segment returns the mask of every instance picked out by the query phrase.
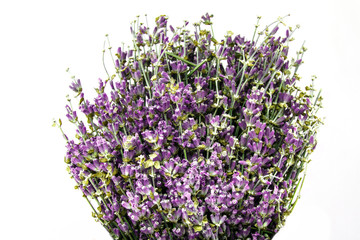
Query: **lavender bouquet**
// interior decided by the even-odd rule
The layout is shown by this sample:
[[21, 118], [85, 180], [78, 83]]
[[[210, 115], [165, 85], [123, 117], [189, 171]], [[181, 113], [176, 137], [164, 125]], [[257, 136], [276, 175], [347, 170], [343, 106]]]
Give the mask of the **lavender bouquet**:
[[[77, 95], [80, 111], [86, 116], [87, 124], [80, 120], [69, 99], [67, 119], [76, 125], [76, 140], [71, 140], [63, 133], [67, 149], [65, 159], [68, 171], [92, 209], [94, 218], [108, 231], [113, 239], [272, 239], [296, 205], [305, 176], [310, 153], [315, 149], [317, 128], [323, 122], [315, 115], [322, 104], [320, 93], [314, 95], [313, 83], [304, 90], [295, 85], [300, 78], [297, 72], [306, 49], [303, 45], [294, 60], [288, 58], [289, 43], [296, 28], [287, 27], [284, 37], [276, 36], [279, 26], [284, 23], [282, 17], [258, 32], [260, 16], [251, 41], [229, 31], [223, 40], [215, 40], [213, 32], [211, 15], [205, 14], [192, 30], [187, 30], [187, 20], [182, 27], [175, 28], [168, 24], [168, 18], [163, 15], [155, 19], [156, 26], [152, 29], [138, 20], [134, 21], [130, 29], [133, 36], [133, 47], [126, 50], [120, 47], [114, 55], [109, 43], [109, 49], [114, 65], [114, 72], [109, 72], [106, 68], [107, 80], [99, 79], [98, 94], [93, 103], [85, 99], [80, 80], [74, 79], [70, 87]], [[53, 122], [62, 130], [61, 120]]]

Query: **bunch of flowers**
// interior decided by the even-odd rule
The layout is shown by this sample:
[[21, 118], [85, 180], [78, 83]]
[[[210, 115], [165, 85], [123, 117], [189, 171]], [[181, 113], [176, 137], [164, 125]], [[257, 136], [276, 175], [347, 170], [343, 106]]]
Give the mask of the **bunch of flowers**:
[[[85, 99], [80, 80], [75, 79], [70, 87], [78, 95], [80, 111], [86, 116], [87, 124], [80, 120], [69, 99], [67, 119], [76, 125], [76, 140], [71, 140], [63, 133], [67, 143], [67, 150], [65, 158], [69, 172], [93, 210], [93, 217], [102, 224], [114, 239], [271, 239], [283, 225], [286, 217], [293, 209], [299, 196], [310, 154], [315, 149], [317, 128], [323, 122], [315, 115], [321, 106], [320, 92], [314, 95], [313, 83], [304, 90], [295, 85], [300, 78], [297, 72], [306, 48], [302, 46], [295, 59], [288, 59], [289, 43], [296, 28], [287, 27], [284, 37], [276, 36], [279, 26], [284, 23], [282, 17], [258, 32], [260, 16], [251, 41], [230, 32], [220, 42], [214, 38], [211, 15], [205, 14], [191, 32], [187, 28], [188, 22], [176, 28], [168, 24], [168, 18], [163, 15], [155, 19], [156, 26], [152, 29], [137, 20], [133, 22], [130, 29], [133, 36], [133, 47], [126, 50], [120, 47], [114, 55], [109, 48], [115, 68], [114, 74], [109, 74], [106, 80], [99, 79], [98, 94], [93, 103]], [[62, 123], [60, 119], [56, 124], [61, 128]]]

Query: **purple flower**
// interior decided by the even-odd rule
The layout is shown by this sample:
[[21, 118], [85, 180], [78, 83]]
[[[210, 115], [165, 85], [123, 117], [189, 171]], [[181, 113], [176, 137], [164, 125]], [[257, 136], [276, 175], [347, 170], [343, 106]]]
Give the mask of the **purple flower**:
[[213, 224], [219, 227], [226, 219], [227, 217], [226, 215], [222, 216], [221, 215], [217, 213], [218, 214], [212, 214], [210, 217]]
[[207, 13], [201, 17], [205, 25], [211, 25], [212, 24], [211, 19], [213, 16], [214, 15], [210, 15]]
[[75, 80], [77, 81], [71, 82], [73, 83], [69, 86], [71, 90], [72, 90], [77, 93], [81, 93], [82, 91], [82, 87], [80, 79]]
[[277, 33], [275, 32], [277, 32], [279, 28], [278, 25], [271, 31], [270, 35], [273, 35]]

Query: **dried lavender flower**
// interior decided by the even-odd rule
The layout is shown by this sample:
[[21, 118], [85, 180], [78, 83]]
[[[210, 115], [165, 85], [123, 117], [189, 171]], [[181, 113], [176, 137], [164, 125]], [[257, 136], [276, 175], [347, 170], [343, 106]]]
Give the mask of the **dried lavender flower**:
[[[297, 72], [306, 49], [303, 45], [296, 59], [288, 59], [289, 43], [296, 28], [287, 27], [284, 38], [276, 35], [283, 23], [283, 17], [258, 32], [259, 20], [256, 25], [252, 41], [228, 31], [224, 39], [215, 40], [212, 25], [213, 15], [205, 14], [192, 30], [188, 30], [186, 20], [182, 27], [175, 28], [168, 24], [168, 17], [164, 15], [155, 18], [155, 27], [151, 29], [137, 20], [132, 23], [133, 46], [127, 51], [120, 47], [113, 56], [109, 42], [109, 49], [116, 70], [104, 80], [99, 79], [98, 95], [93, 102], [85, 99], [80, 80], [75, 80], [70, 86], [79, 99], [79, 110], [86, 116], [87, 124], [79, 120], [70, 100], [66, 107], [68, 120], [76, 125], [76, 140], [70, 140], [63, 132], [67, 149], [65, 160], [69, 172], [93, 210], [93, 217], [102, 224], [114, 239], [272, 239], [282, 226], [296, 204], [306, 173], [309, 156], [317, 145], [316, 134], [322, 119], [316, 116], [318, 109], [322, 107], [320, 91], [316, 96], [313, 83], [303, 90], [295, 84], [301, 79]], [[61, 119], [56, 124], [61, 128]]]

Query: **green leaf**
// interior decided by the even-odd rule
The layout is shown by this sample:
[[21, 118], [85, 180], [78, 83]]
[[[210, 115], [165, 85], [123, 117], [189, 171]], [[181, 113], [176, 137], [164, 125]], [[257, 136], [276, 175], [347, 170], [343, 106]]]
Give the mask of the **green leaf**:
[[155, 161], [154, 163], [154, 167], [157, 169], [160, 169], [160, 162], [159, 161]]
[[198, 150], [202, 150], [206, 148], [207, 147], [203, 144], [200, 145], [195, 148]]
[[121, 175], [126, 181], [129, 177], [129, 176], [121, 174]]
[[59, 119], [59, 126], [61, 127], [62, 126], [62, 122], [60, 118]]
[[145, 160], [144, 167], [146, 168], [150, 168], [148, 167], [154, 166], [154, 162], [151, 160], [147, 160], [146, 162]]
[[151, 190], [149, 198], [150, 197], [153, 201], [154, 199], [154, 195], [152, 191]]
[[159, 154], [156, 152], [155, 152], [151, 154], [150, 153], [149, 158], [152, 160], [158, 156]]
[[228, 114], [223, 114], [224, 117], [231, 119], [236, 119], [237, 117], [236, 116], [232, 116]]
[[146, 141], [150, 143], [156, 143], [158, 141], [158, 137], [157, 135], [155, 139], [151, 137], [143, 139]]
[[196, 197], [194, 196], [193, 195], [192, 199], [194, 203], [194, 207], [197, 208], [199, 204], [199, 203]]
[[89, 182], [86, 178], [86, 180], [82, 181], [82, 183], [85, 187], [86, 186], [90, 183]]
[[146, 199], [147, 201], [147, 196], [145, 195], [143, 195], [143, 199], [142, 199], [141, 203], [145, 201]]
[[195, 225], [194, 227], [194, 231], [197, 232], [202, 231], [202, 226], [200, 225]]
[[218, 44], [218, 41], [214, 38], [212, 36], [211, 40], [214, 44]]

